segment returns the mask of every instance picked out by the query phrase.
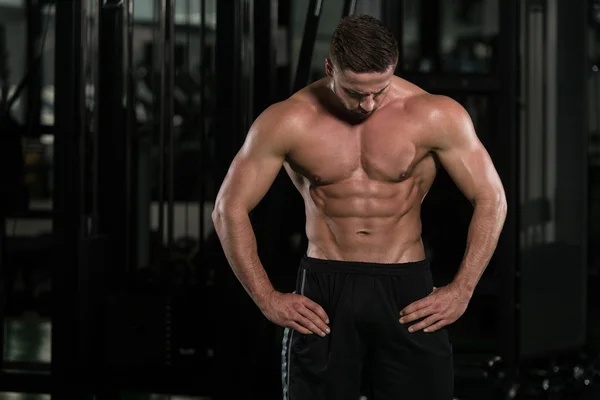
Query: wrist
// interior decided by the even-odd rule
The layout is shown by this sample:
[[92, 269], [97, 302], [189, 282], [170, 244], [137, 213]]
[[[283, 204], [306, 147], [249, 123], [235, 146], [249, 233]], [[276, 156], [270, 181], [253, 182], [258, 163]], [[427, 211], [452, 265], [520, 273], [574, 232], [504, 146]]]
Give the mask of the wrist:
[[472, 285], [459, 279], [456, 279], [452, 281], [450, 285], [458, 292], [461, 297], [470, 299], [473, 295], [475, 287]]
[[256, 295], [255, 302], [260, 309], [262, 310], [268, 306], [268, 305], [271, 301], [271, 299], [276, 292], [274, 288], [269, 288], [271, 289], [262, 292]]

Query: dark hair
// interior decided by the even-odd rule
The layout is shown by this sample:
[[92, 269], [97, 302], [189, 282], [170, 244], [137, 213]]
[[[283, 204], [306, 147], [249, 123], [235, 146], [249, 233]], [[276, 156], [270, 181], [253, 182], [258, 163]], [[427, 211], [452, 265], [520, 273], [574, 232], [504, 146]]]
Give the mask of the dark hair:
[[333, 34], [330, 45], [330, 56], [333, 64], [343, 70], [349, 70], [356, 73], [377, 72], [385, 72], [398, 61], [398, 43], [394, 36], [380, 20], [368, 15], [353, 15], [345, 18], [339, 23]]

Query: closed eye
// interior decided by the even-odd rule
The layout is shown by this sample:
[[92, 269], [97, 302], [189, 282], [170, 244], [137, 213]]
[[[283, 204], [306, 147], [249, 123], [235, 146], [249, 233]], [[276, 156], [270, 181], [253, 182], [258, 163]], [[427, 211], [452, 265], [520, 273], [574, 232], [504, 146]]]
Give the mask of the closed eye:
[[[367, 96], [370, 94], [357, 92], [351, 90], [345, 89], [346, 93], [352, 97], [356, 99], [361, 99]], [[377, 92], [373, 93], [374, 97], [376, 97], [383, 93], [387, 87], [387, 86]]]
[[355, 92], [348, 90], [346, 90], [347, 94], [353, 98], [358, 99], [360, 99], [366, 96], [366, 95], [361, 93]]

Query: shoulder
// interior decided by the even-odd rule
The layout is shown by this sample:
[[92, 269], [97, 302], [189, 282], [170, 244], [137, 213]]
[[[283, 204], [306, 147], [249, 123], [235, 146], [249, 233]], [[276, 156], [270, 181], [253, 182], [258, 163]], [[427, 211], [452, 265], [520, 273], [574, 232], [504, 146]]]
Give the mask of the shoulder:
[[420, 87], [410, 82], [398, 77], [394, 77], [394, 83], [397, 93], [393, 102], [395, 109], [401, 109], [409, 114], [419, 118], [422, 122], [438, 123], [449, 118], [463, 118], [468, 117], [467, 112], [460, 103], [448, 96], [432, 94]]
[[464, 107], [458, 102], [450, 97], [442, 95], [438, 95], [427, 93], [419, 93], [406, 99], [406, 106], [411, 112], [419, 114], [419, 116], [426, 118], [426, 120], [432, 123], [437, 123], [444, 122], [450, 119], [458, 120], [470, 117]]
[[306, 123], [306, 119], [311, 119], [315, 113], [314, 107], [307, 102], [297, 98], [288, 98], [286, 100], [272, 104], [259, 115], [253, 123], [253, 127], [267, 127], [279, 130], [296, 127]]
[[275, 103], [264, 110], [255, 120], [249, 130], [246, 140], [246, 146], [261, 145], [265, 144], [271, 147], [275, 147], [284, 152], [289, 151], [296, 139], [312, 122], [316, 114], [314, 107], [309, 103], [296, 98], [290, 98], [283, 101]]
[[425, 132], [427, 141], [433, 149], [439, 148], [443, 148], [461, 143], [472, 142], [476, 142], [477, 138], [470, 116], [466, 109], [457, 101], [447, 96], [422, 93], [409, 99], [406, 103], [406, 107], [411, 113], [419, 118], [426, 126]]

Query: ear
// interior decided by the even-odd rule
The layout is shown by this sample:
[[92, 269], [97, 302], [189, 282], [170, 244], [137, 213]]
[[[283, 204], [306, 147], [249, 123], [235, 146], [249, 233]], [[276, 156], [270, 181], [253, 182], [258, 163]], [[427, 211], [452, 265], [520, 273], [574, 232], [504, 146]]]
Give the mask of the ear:
[[329, 58], [326, 58], [325, 61], [325, 71], [328, 76], [333, 77], [334, 68], [333, 64]]

